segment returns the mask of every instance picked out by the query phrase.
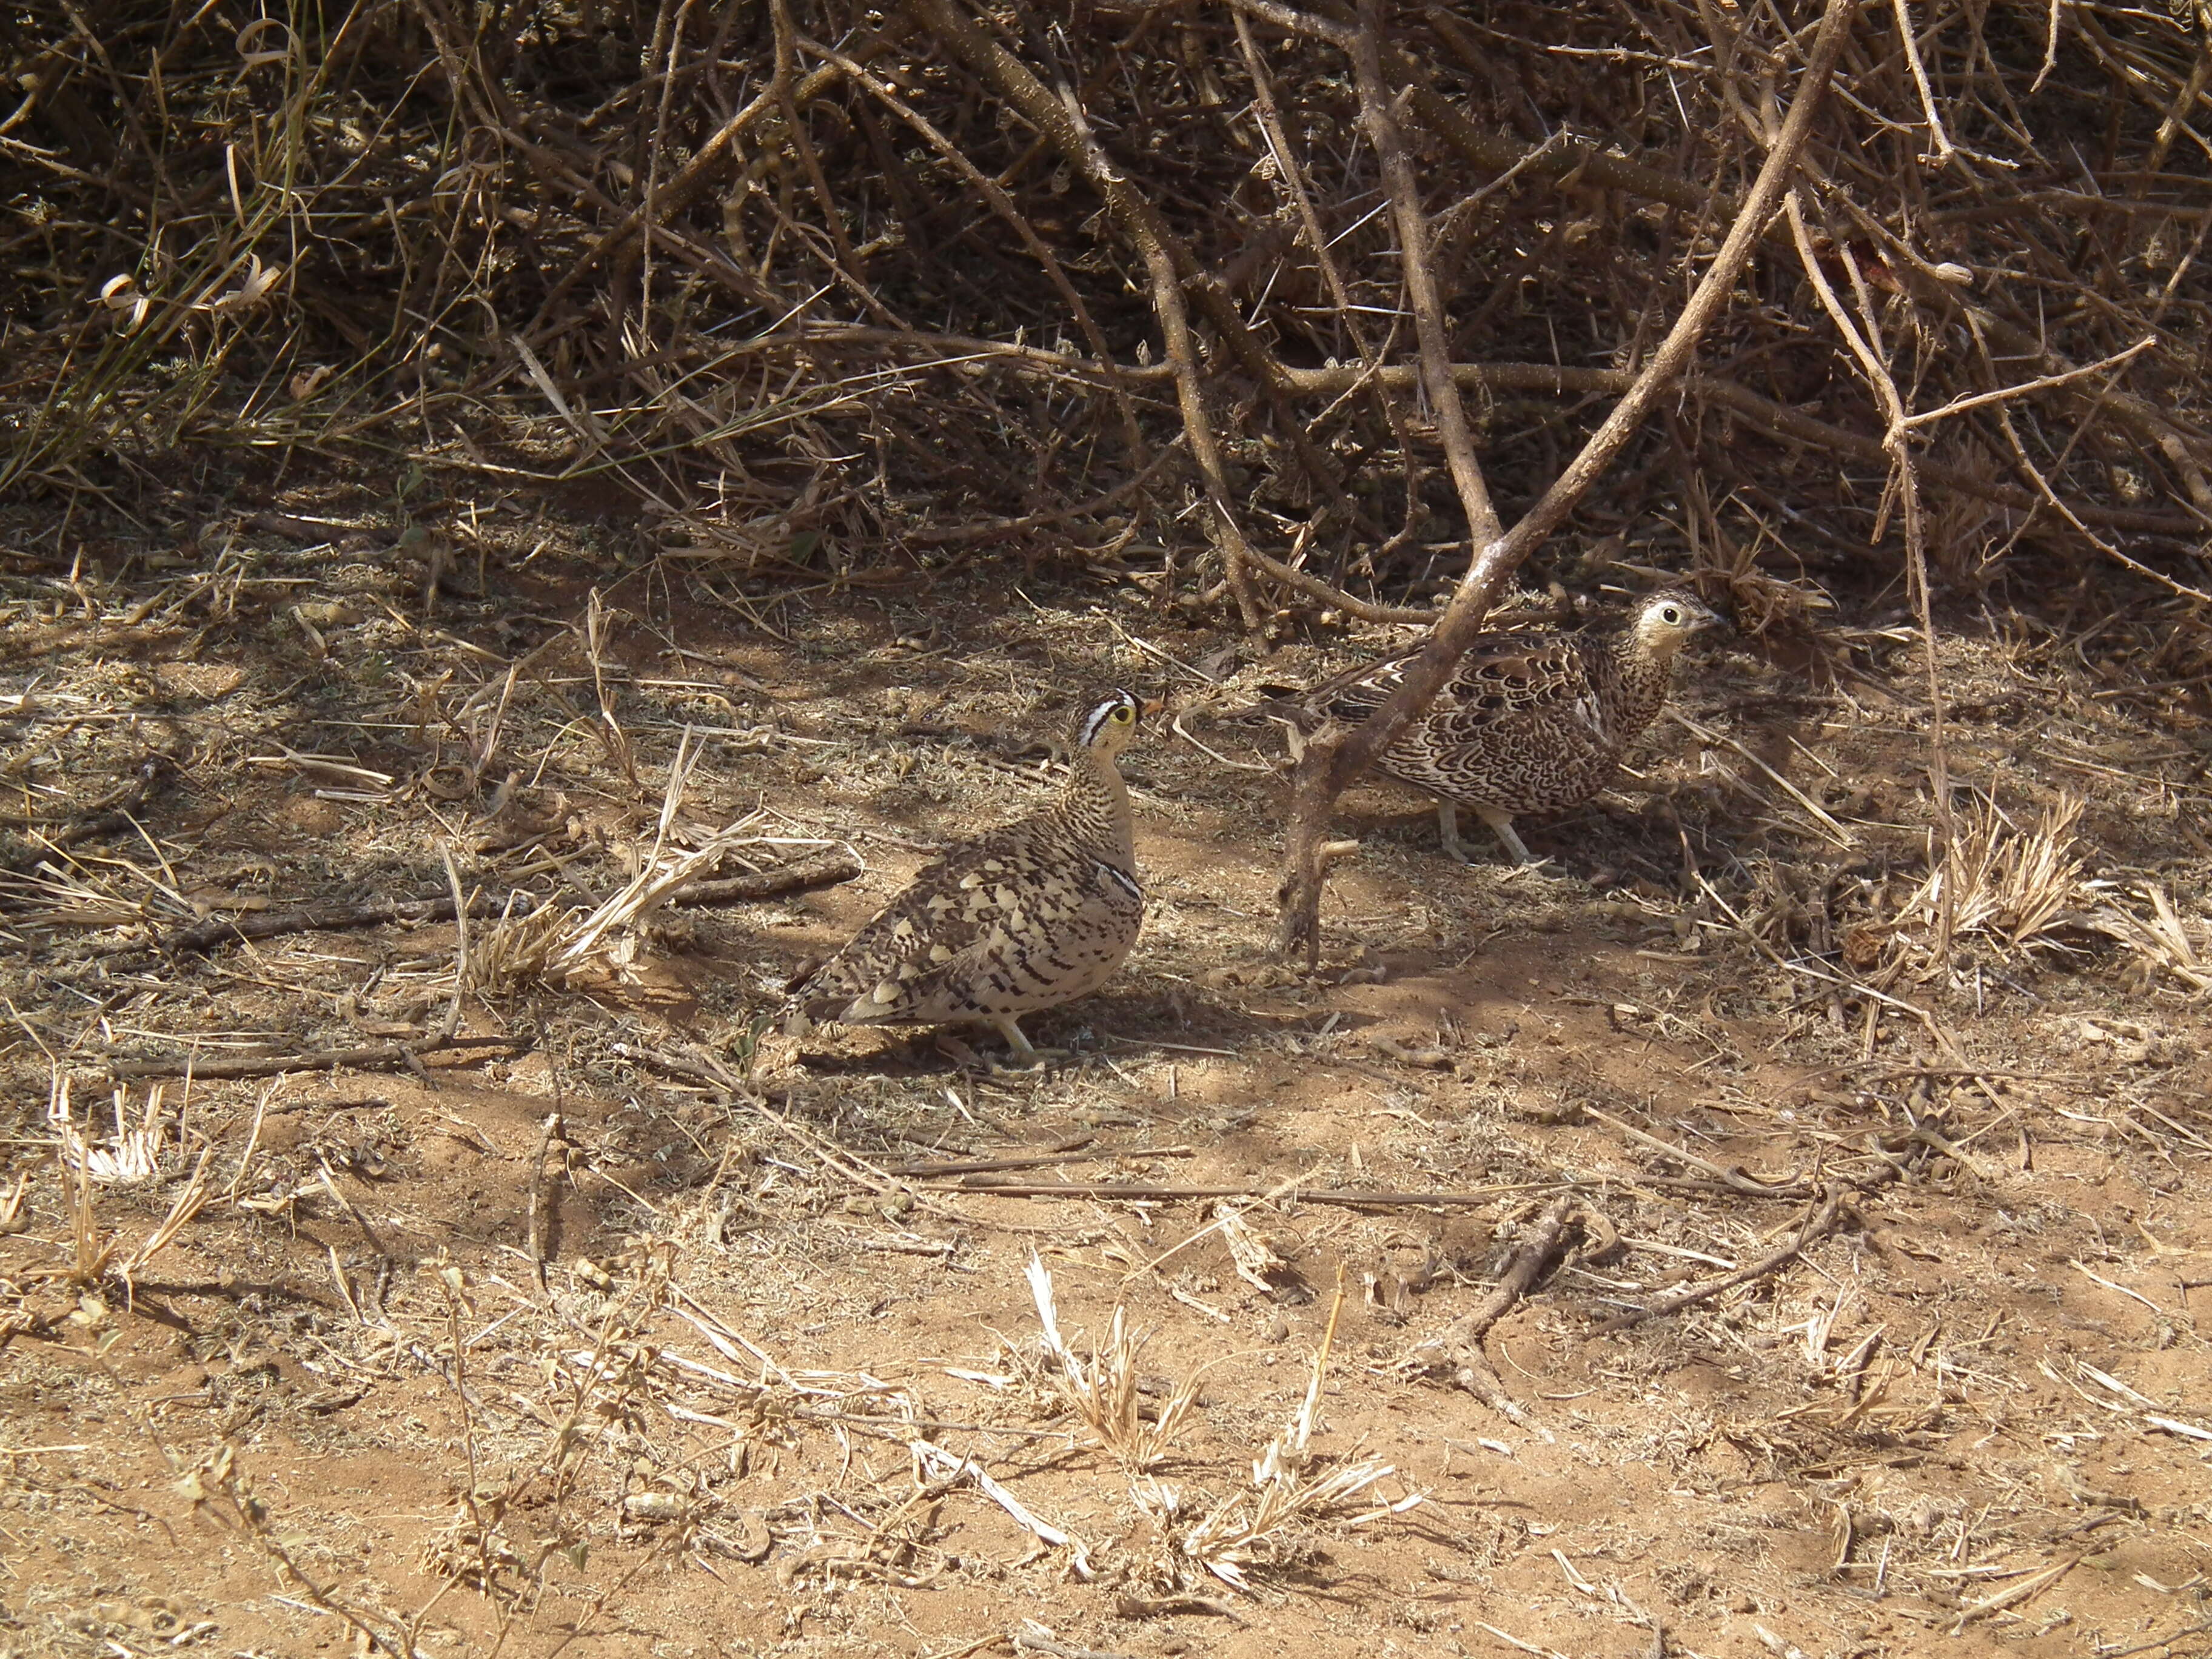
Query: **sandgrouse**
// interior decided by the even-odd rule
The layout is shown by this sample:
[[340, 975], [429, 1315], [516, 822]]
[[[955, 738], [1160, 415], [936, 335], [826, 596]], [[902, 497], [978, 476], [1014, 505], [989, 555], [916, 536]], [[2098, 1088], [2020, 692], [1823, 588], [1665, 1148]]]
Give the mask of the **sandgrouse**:
[[984, 1024], [1003, 1034], [1018, 1060], [1034, 1063], [1039, 1055], [1018, 1024], [1020, 1016], [1062, 1006], [1097, 990], [1119, 968], [1139, 937], [1146, 905], [1133, 855], [1131, 805], [1115, 759], [1137, 733], [1141, 705], [1126, 691], [1118, 691], [1091, 708], [1073, 730], [1069, 777], [1058, 799], [1029, 816], [953, 848], [927, 866], [846, 945], [795, 989], [794, 1034], [816, 1019], [853, 1024]]
[[[1626, 747], [1650, 726], [1666, 702], [1675, 656], [1695, 633], [1722, 620], [1692, 595], [1669, 588], [1652, 593], [1638, 604], [1626, 626], [1613, 635], [1501, 632], [1478, 635], [1428, 708], [1376, 759], [1376, 769], [1437, 797], [1442, 846], [1454, 859], [1470, 861], [1457, 836], [1456, 808], [1468, 806], [1489, 824], [1516, 863], [1535, 863], [1512, 825], [1516, 814], [1563, 811], [1586, 801], [1607, 782]], [[1295, 748], [1328, 720], [1364, 720], [1392, 694], [1419, 647], [1342, 674], [1290, 703], [1267, 704], [1267, 712], [1291, 724]]]

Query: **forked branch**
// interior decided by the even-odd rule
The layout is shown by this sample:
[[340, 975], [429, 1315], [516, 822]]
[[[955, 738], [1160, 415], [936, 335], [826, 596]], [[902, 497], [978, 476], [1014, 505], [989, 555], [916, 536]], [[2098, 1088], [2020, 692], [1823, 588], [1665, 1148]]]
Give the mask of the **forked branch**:
[[1209, 496], [1210, 527], [1246, 627], [1256, 630], [1261, 617], [1250, 580], [1247, 544], [1231, 509], [1225, 471], [1206, 405], [1194, 337], [1174, 255], [1171, 234], [1156, 210], [1098, 146], [1076, 110], [1060, 102], [1031, 70], [988, 34], [957, 0], [916, 0], [917, 9], [939, 40], [992, 86], [1071, 163], [1080, 169], [1135, 247], [1146, 267], [1153, 307], [1172, 367], [1186, 434]]
[[[1468, 504], [1474, 552], [1443, 616], [1389, 701], [1362, 726], [1322, 736], [1308, 744], [1295, 776], [1286, 841], [1277, 945], [1279, 954], [1303, 952], [1310, 966], [1319, 960], [1319, 903], [1324, 874], [1319, 854], [1326, 819], [1337, 798], [1427, 705], [1475, 635], [1510, 574], [1564, 520], [1618, 455], [1664, 392], [1687, 368], [1702, 333], [1718, 313], [1790, 184], [1826, 85], [1842, 53], [1858, 0], [1828, 0], [1795, 100], [1727, 237], [1677, 320], [1636, 380], [1571, 463], [1531, 510], [1502, 537]], [[1432, 286], [1409, 271], [1407, 289], [1424, 343], [1423, 375], [1443, 428], [1453, 377], [1441, 355], [1432, 365], [1426, 343], [1431, 331], [1443, 337]], [[1361, 29], [1370, 39], [1354, 59], [1371, 70], [1380, 58], [1370, 14]], [[1401, 256], [1412, 265], [1421, 246], [1401, 221]], [[1360, 76], [1363, 106], [1379, 97], [1368, 73]]]

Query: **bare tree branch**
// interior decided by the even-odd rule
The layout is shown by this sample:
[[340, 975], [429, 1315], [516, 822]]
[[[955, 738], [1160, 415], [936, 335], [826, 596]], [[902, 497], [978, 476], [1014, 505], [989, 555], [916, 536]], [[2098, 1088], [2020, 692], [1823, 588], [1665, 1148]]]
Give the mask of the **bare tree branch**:
[[[1674, 324], [1633, 384], [1576, 458], [1530, 511], [1504, 536], [1489, 535], [1471, 503], [1468, 518], [1479, 547], [1436, 629], [1388, 702], [1361, 726], [1309, 743], [1296, 775], [1286, 842], [1277, 946], [1283, 955], [1302, 951], [1310, 964], [1318, 961], [1322, 865], [1318, 856], [1325, 818], [1339, 795], [1428, 703], [1473, 639], [1511, 571], [1560, 525], [1615, 458], [1663, 392], [1686, 370], [1704, 331], [1721, 309], [1790, 182], [1823, 93], [1843, 51], [1858, 0], [1828, 0], [1795, 99], [1729, 235]], [[1418, 313], [1421, 291], [1408, 282]], [[1445, 364], [1440, 376], [1447, 387], [1452, 380]], [[1408, 243], [1401, 250], [1410, 262], [1415, 249]], [[1425, 353], [1425, 380], [1432, 372]]]
[[[1904, 398], [1883, 357], [1873, 311], [1859, 268], [1847, 248], [1839, 250], [1857, 292], [1863, 331], [1853, 323], [1820, 266], [1803, 214], [1799, 191], [1793, 188], [1784, 199], [1788, 220], [1808, 280], [1848, 347], [1889, 423], [1883, 446], [1890, 454], [1893, 483], [1901, 503], [1907, 549], [1910, 586], [1920, 627], [1929, 707], [1930, 781], [1942, 857], [1948, 859], [1956, 838], [1948, 784], [1942, 701], [1932, 614], [1918, 479], [1910, 434], [1911, 420]], [[1942, 884], [1936, 949], [1948, 952], [1954, 921], [1956, 882], [1946, 879]], [[1905, 0], [1898, 0], [1901, 19]]]
[[1247, 629], [1257, 630], [1263, 618], [1251, 586], [1249, 550], [1231, 502], [1226, 475], [1206, 411], [1184, 286], [1233, 357], [1260, 385], [1275, 411], [1277, 424], [1309, 475], [1350, 523], [1364, 526], [1366, 514], [1345, 489], [1339, 467], [1311, 440], [1286, 393], [1286, 372], [1255, 338], [1220, 278], [1201, 270], [1143, 191], [1110, 161], [1088, 130], [1079, 108], [1057, 98], [1028, 66], [999, 44], [957, 0], [914, 0], [929, 29], [1042, 134], [1097, 189], [1114, 222], [1135, 246], [1146, 268], [1147, 283], [1176, 381], [1179, 404], [1209, 499], [1210, 527]]

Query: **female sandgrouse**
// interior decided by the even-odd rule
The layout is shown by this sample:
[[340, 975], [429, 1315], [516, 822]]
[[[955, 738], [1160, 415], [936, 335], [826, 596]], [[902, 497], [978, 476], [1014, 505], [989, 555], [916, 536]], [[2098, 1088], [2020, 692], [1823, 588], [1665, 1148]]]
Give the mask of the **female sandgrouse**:
[[[1667, 700], [1674, 659], [1693, 634], [1722, 620], [1689, 592], [1668, 588], [1647, 596], [1636, 608], [1627, 627], [1613, 636], [1507, 632], [1478, 635], [1431, 703], [1375, 763], [1377, 769], [1437, 797], [1442, 846], [1452, 858], [1471, 862], [1457, 837], [1456, 807], [1469, 806], [1488, 823], [1516, 864], [1535, 863], [1511, 823], [1517, 813], [1559, 811], [1582, 804], [1607, 783], [1627, 746], [1650, 726]], [[1394, 692], [1418, 648], [1358, 667], [1314, 690], [1283, 714], [1298, 733], [1310, 734], [1329, 719], [1348, 723], [1366, 719]]]
[[1062, 1006], [1095, 991], [1117, 969], [1138, 939], [1146, 904], [1133, 857], [1132, 806], [1115, 760], [1136, 733], [1141, 707], [1127, 692], [1118, 691], [1091, 708], [1073, 729], [1069, 778], [1058, 800], [1035, 813], [945, 852], [795, 991], [799, 1032], [812, 1019], [854, 1024], [921, 1024], [972, 1021], [1002, 1032], [1018, 1060], [1033, 1063], [1039, 1055], [1017, 1023], [1018, 1016]]

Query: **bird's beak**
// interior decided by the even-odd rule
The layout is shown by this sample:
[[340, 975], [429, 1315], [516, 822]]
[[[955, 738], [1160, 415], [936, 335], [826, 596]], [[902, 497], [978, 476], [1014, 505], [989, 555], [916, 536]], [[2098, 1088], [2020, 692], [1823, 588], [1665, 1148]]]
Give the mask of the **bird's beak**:
[[1139, 714], [1146, 719], [1156, 718], [1166, 713], [1169, 706], [1164, 696], [1139, 701]]

